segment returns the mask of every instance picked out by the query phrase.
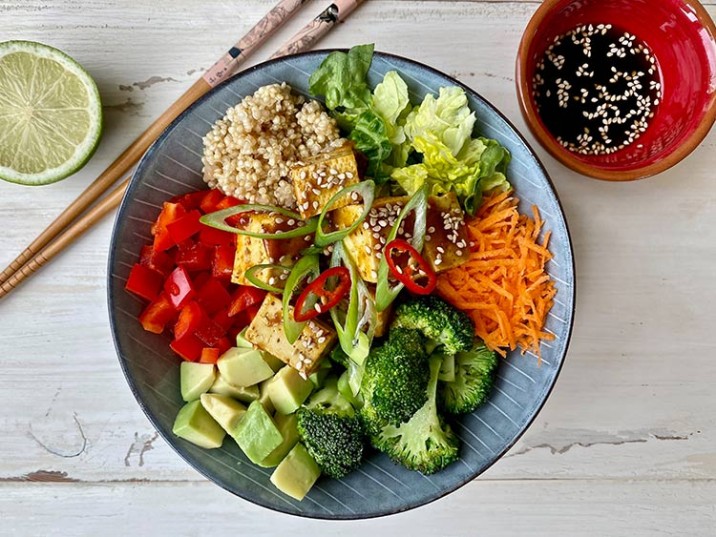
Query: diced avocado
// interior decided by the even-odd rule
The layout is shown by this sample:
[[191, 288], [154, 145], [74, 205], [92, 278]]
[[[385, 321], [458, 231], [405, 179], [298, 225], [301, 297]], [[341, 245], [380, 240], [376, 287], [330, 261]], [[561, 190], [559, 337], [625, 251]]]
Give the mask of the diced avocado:
[[254, 348], [254, 345], [244, 338], [247, 328], [246, 326], [238, 335], [237, 333], [236, 342], [236, 346], [240, 348]]
[[177, 415], [173, 428], [173, 433], [177, 436], [186, 440], [198, 446], [209, 449], [213, 448], [217, 448], [221, 446], [225, 435], [225, 431], [211, 416], [203, 407], [200, 400], [195, 400], [183, 406]]
[[184, 401], [189, 402], [198, 399], [200, 395], [208, 391], [214, 383], [216, 375], [213, 364], [199, 363], [183, 361], [180, 366], [180, 388], [182, 397]]
[[297, 418], [295, 414], [287, 415], [277, 414], [274, 418], [276, 425], [283, 437], [282, 443], [272, 451], [270, 455], [260, 463], [260, 466], [267, 467], [274, 467], [278, 465], [298, 441], [299, 437], [297, 427]]
[[442, 354], [442, 363], [438, 378], [440, 381], [453, 382], [455, 379], [455, 356], [450, 354]]
[[263, 358], [263, 353], [256, 349], [250, 349], [235, 347], [230, 349], [218, 359], [217, 365], [221, 375], [227, 382], [236, 386], [244, 387], [253, 385], [273, 376], [274, 371], [266, 362]]
[[233, 435], [238, 424], [246, 411], [246, 407], [229, 396], [217, 394], [206, 393], [201, 395], [200, 400], [203, 407], [226, 432]]
[[272, 368], [273, 372], [276, 372], [283, 367], [284, 367], [285, 363], [275, 356], [267, 352], [263, 352], [262, 355], [265, 362]]
[[225, 378], [220, 375], [218, 375], [216, 380], [209, 390], [212, 393], [226, 395], [248, 404], [259, 398], [259, 389], [257, 385], [245, 387], [241, 387], [235, 386], [227, 382]]
[[313, 384], [315, 388], [321, 388], [323, 385], [326, 378], [330, 372], [332, 366], [330, 360], [322, 360], [319, 365], [318, 369], [309, 375], [309, 379]]
[[277, 372], [268, 384], [266, 389], [275, 409], [277, 413], [284, 414], [290, 414], [296, 411], [300, 406], [308, 397], [313, 390], [314, 386], [310, 380], [303, 379], [295, 369], [289, 366], [285, 366]]
[[258, 464], [271, 454], [283, 441], [283, 437], [272, 418], [266, 411], [263, 405], [258, 401], [253, 401], [236, 428], [234, 438], [241, 449], [253, 463]]
[[260, 384], [259, 391], [260, 395], [258, 400], [264, 407], [267, 413], [271, 415], [275, 414], [275, 408], [271, 399], [270, 399], [268, 387], [272, 380], [272, 378], [264, 381]]
[[270, 481], [281, 491], [291, 497], [299, 501], [303, 499], [320, 476], [320, 470], [314, 459], [310, 455], [306, 449], [301, 443], [297, 443], [293, 448], [277, 467], [270, 477]]

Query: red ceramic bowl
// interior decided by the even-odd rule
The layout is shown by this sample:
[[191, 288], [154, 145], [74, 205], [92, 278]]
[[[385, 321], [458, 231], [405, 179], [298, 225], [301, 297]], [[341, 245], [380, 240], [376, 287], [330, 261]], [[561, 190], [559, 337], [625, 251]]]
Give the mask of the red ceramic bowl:
[[[716, 27], [706, 11], [696, 0], [545, 0], [529, 23], [521, 41], [517, 62], [517, 91], [522, 112], [532, 132], [550, 153], [568, 167], [585, 175], [605, 180], [622, 181], [640, 179], [657, 174], [675, 165], [693, 151], [708, 133], [716, 117]], [[648, 128], [636, 143], [610, 155], [588, 156], [576, 154], [562, 147], [545, 127], [536, 109], [531, 88], [536, 65], [553, 39], [579, 25], [607, 23], [635, 35], [649, 46], [657, 60], [662, 86], [663, 97]]]

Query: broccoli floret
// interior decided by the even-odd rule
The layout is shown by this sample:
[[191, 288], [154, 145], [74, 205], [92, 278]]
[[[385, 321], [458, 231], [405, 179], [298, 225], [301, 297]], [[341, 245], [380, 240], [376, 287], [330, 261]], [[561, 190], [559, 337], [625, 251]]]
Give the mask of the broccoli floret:
[[363, 401], [363, 406], [360, 411], [360, 416], [367, 432], [375, 434], [386, 424], [398, 425], [410, 419], [417, 410], [421, 408], [427, 399], [426, 389], [429, 379], [429, 366], [420, 334], [416, 330], [396, 329], [391, 331], [389, 340], [382, 345], [372, 348], [365, 365], [365, 372], [360, 390]]
[[430, 340], [428, 349], [430, 353], [437, 346], [442, 346], [444, 351], [449, 354], [470, 350], [474, 337], [474, 327], [469, 317], [463, 312], [455, 308], [436, 296], [429, 295], [410, 299], [397, 306], [391, 329], [399, 327], [417, 330], [421, 332], [424, 337]]
[[373, 446], [386, 454], [392, 459], [409, 469], [418, 471], [426, 475], [432, 474], [441, 470], [459, 458], [459, 439], [437, 413], [437, 387], [441, 361], [440, 357], [434, 356], [429, 359], [430, 377], [427, 392], [428, 400], [413, 416], [410, 420], [397, 427], [393, 425], [384, 426], [379, 434], [370, 436]]
[[455, 377], [453, 381], [440, 383], [440, 397], [441, 407], [447, 412], [454, 414], [464, 414], [472, 412], [487, 400], [493, 384], [498, 363], [498, 359], [495, 353], [486, 348], [482, 342], [477, 342], [470, 351], [457, 353], [455, 357]]
[[361, 424], [349, 402], [338, 391], [336, 378], [332, 377], [326, 381], [325, 387], [314, 394], [308, 402], [297, 411], [297, 426], [300, 439], [323, 473], [334, 478], [342, 478], [360, 466], [364, 445], [364, 436]]

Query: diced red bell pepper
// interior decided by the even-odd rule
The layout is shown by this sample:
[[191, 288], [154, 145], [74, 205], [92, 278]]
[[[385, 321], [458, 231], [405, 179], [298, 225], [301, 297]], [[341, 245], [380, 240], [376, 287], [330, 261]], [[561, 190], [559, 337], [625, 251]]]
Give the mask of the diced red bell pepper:
[[222, 309], [226, 308], [229, 304], [231, 300], [231, 296], [219, 280], [215, 278], [211, 278], [200, 287], [197, 296], [197, 300], [207, 314], [212, 315]]
[[235, 248], [236, 240], [236, 234], [218, 229], [202, 224], [202, 225], [199, 235], [199, 242], [208, 246], [225, 245], [230, 245]]
[[180, 340], [187, 336], [192, 334], [205, 322], [206, 316], [205, 312], [198, 303], [194, 301], [191, 301], [182, 307], [174, 328], [174, 335], [176, 339]]
[[210, 319], [206, 319], [201, 324], [194, 332], [195, 336], [203, 342], [207, 346], [216, 346], [222, 338], [226, 336], [226, 331], [217, 323]]
[[198, 362], [202, 363], [206, 363], [215, 364], [221, 355], [220, 349], [212, 347], [206, 347], [202, 349], [202, 352]]
[[235, 316], [230, 318], [234, 321], [232, 326], [228, 331], [229, 335], [235, 340], [238, 333], [242, 331], [246, 327], [250, 325], [260, 308], [260, 304], [256, 304], [245, 309]]
[[190, 334], [181, 339], [175, 339], [170, 344], [170, 348], [185, 360], [188, 361], [197, 361], [200, 357], [203, 349], [205, 345], [195, 336]]
[[227, 332], [234, 326], [236, 319], [235, 317], [230, 317], [228, 314], [228, 307], [220, 310], [213, 315], [212, 320], [220, 326]]
[[153, 248], [157, 251], [165, 251], [176, 244], [170, 235], [167, 226], [185, 215], [187, 211], [181, 204], [177, 203], [165, 202], [161, 211], [155, 223], [152, 227], [152, 233], [154, 236]]
[[254, 305], [247, 308], [246, 309], [244, 313], [245, 313], [247, 321], [247, 325], [251, 323], [253, 321], [257, 314], [260, 308], [261, 304], [259, 303]]
[[155, 251], [151, 245], [146, 245], [142, 247], [140, 255], [139, 263], [161, 274], [165, 277], [172, 271], [175, 265], [173, 257], [165, 252]]
[[200, 231], [203, 226], [199, 220], [202, 215], [198, 210], [192, 210], [181, 217], [167, 225], [168, 233], [177, 245], [188, 239]]
[[166, 295], [162, 293], [157, 299], [149, 304], [142, 312], [139, 317], [139, 320], [145, 330], [157, 334], [161, 334], [169, 323], [173, 322], [177, 315], [177, 312]]
[[213, 189], [206, 193], [200, 204], [199, 208], [206, 214], [207, 213], [215, 212], [217, 210], [216, 206], [223, 200], [225, 196], [219, 189]]
[[217, 211], [240, 205], [243, 203], [242, 201], [230, 196], [225, 196], [223, 200], [216, 204], [215, 210]]
[[[220, 355], [223, 354], [230, 349], [233, 345], [229, 339], [228, 337], [222, 337], [215, 345], [214, 347], [219, 349], [220, 353]], [[234, 343], [236, 339], [236, 337], [235, 336], [233, 339]]]
[[195, 289], [200, 289], [205, 283], [211, 279], [211, 272], [203, 271], [194, 275], [192, 280]]
[[158, 297], [161, 291], [164, 278], [161, 274], [141, 264], [137, 263], [132, 267], [125, 286], [125, 289], [148, 301], [153, 301]]
[[164, 289], [170, 301], [175, 309], [179, 309], [189, 300], [193, 298], [196, 292], [189, 275], [187, 271], [184, 267], [179, 266], [169, 276], [164, 283]]
[[214, 254], [212, 262], [212, 275], [216, 278], [224, 280], [230, 280], [233, 272], [234, 263], [236, 252], [235, 247], [231, 245], [224, 245], [220, 246], [216, 246], [214, 250]]
[[212, 248], [191, 240], [187, 240], [179, 245], [176, 255], [176, 264], [183, 267], [192, 272], [211, 270], [213, 253]]
[[209, 191], [207, 190], [200, 190], [202, 191], [192, 192], [172, 198], [172, 202], [179, 203], [185, 207], [187, 211], [190, 211], [199, 208], [202, 202]]
[[239, 286], [239, 287], [232, 296], [232, 301], [229, 310], [229, 316], [233, 317], [250, 307], [256, 305], [260, 305], [266, 295], [266, 291], [250, 286]]

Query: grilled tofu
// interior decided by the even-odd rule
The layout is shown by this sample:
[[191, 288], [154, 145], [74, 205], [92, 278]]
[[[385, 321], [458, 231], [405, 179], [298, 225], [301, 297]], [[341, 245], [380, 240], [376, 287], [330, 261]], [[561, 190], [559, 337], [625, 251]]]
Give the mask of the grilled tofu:
[[[300, 166], [291, 168], [290, 174], [299, 211], [302, 217], [306, 219], [320, 214], [325, 206], [332, 197], [343, 188], [359, 181], [359, 176], [357, 164], [354, 152], [350, 144], [346, 144], [330, 152], [317, 155]], [[333, 205], [334, 210], [354, 202], [346, 195], [345, 199], [339, 200]]]
[[[292, 346], [286, 338], [283, 327], [283, 319], [282, 300], [269, 293], [265, 298], [259, 310], [246, 331], [245, 338], [260, 349], [277, 357], [285, 363], [298, 370], [301, 375], [305, 378], [316, 370], [320, 361], [334, 345], [337, 337], [335, 331], [327, 325], [315, 319], [308, 321], [296, 342]], [[290, 315], [294, 314], [291, 308]]]
[[[291, 265], [299, 256], [301, 250], [311, 245], [313, 240], [313, 234], [290, 239], [272, 240], [253, 237], [245, 235], [237, 235], [237, 243], [232, 282], [241, 285], [252, 285], [245, 277], [245, 271], [256, 265], [263, 264], [278, 264]], [[251, 213], [246, 216], [245, 221], [239, 222], [247, 230], [252, 232], [273, 233], [297, 228], [301, 222], [276, 213]], [[286, 272], [265, 269], [258, 272], [256, 276], [260, 279], [267, 282], [272, 278], [285, 277]]]
[[467, 227], [465, 223], [464, 213], [455, 194], [451, 192], [441, 196], [431, 196], [428, 201], [429, 207], [427, 214], [427, 228], [422, 255], [436, 273], [443, 272], [461, 265], [468, 260], [469, 255]]
[[[381, 337], [387, 334], [392, 318], [392, 311], [393, 305], [391, 304], [384, 310], [380, 312], [377, 312], [377, 316], [374, 337]], [[376, 291], [375, 286], [369, 286], [369, 291], [374, 300]]]
[[[365, 221], [352, 233], [344, 239], [348, 251], [352, 257], [362, 278], [367, 282], [376, 283], [378, 267], [387, 238], [398, 215], [409, 198], [405, 197], [389, 197], [376, 199]], [[337, 229], [348, 227], [358, 219], [362, 212], [362, 206], [350, 205], [332, 212], [332, 218], [333, 226]], [[404, 222], [403, 230], [409, 233], [412, 229], [412, 216]], [[409, 238], [403, 233], [399, 233], [398, 238]]]

